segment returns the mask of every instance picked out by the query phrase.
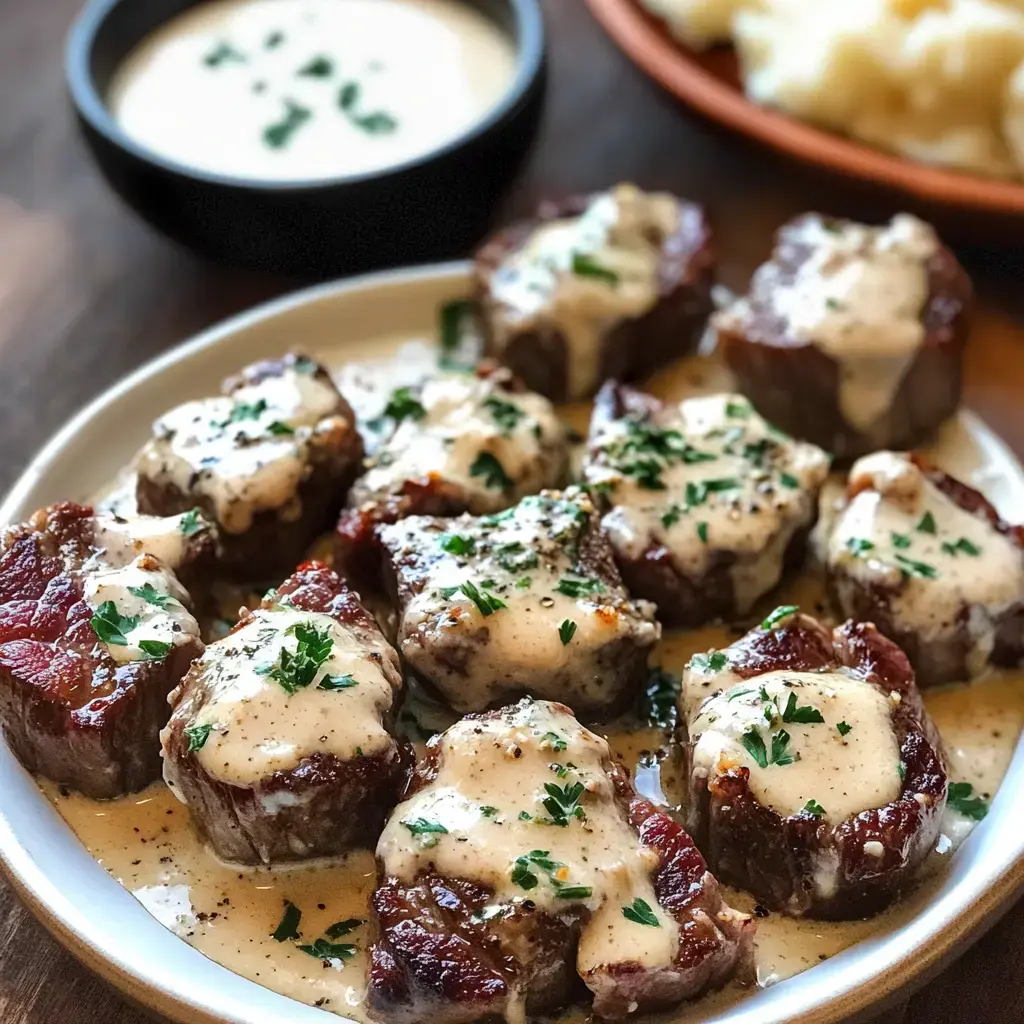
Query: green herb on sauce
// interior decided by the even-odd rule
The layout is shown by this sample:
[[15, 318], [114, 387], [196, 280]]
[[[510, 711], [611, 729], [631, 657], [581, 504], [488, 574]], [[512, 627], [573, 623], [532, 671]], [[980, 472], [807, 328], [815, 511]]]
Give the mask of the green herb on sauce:
[[591, 256], [580, 253], [574, 253], [572, 257], [572, 271], [575, 275], [597, 279], [608, 283], [614, 286], [619, 284], [620, 280], [619, 274], [601, 265]]
[[894, 548], [901, 549], [905, 549], [909, 547], [911, 543], [911, 539], [908, 535], [891, 532], [890, 537], [891, 543]]
[[269, 433], [275, 436], [291, 436], [295, 434], [294, 428], [280, 420], [275, 420], [268, 425], [267, 429]]
[[933, 579], [937, 578], [938, 574], [937, 570], [932, 566], [926, 563], [910, 559], [900, 554], [896, 554], [895, 559], [901, 570], [904, 578], [915, 577], [929, 579]]
[[292, 694], [312, 683], [319, 669], [329, 658], [333, 647], [333, 641], [327, 629], [319, 630], [311, 623], [298, 623], [288, 628], [287, 633], [295, 636], [297, 643], [294, 654], [286, 648], [281, 649], [278, 665], [271, 669], [269, 676], [281, 685], [288, 694]]
[[179, 524], [179, 532], [186, 537], [191, 537], [203, 529], [203, 524], [199, 517], [199, 510], [194, 508], [183, 514]]
[[335, 940], [349, 934], [363, 924], [363, 921], [359, 919], [346, 919], [346, 920], [334, 923], [327, 928], [324, 933], [328, 939]]
[[526, 890], [530, 890], [534, 888], [538, 885], [538, 878], [530, 869], [530, 862], [528, 857], [524, 856], [520, 856], [514, 863], [511, 875], [511, 879], [512, 883]]
[[299, 937], [299, 927], [301, 919], [301, 910], [290, 901], [284, 900], [284, 912], [280, 922], [272, 934], [272, 938], [279, 942], [294, 940]]
[[273, 31], [266, 36], [263, 44], [264, 48], [270, 50], [275, 49], [281, 45], [285, 39], [285, 34], [280, 31]]
[[234, 63], [239, 64], [246, 63], [246, 56], [226, 41], [222, 41], [203, 57], [203, 63], [208, 67], [215, 68]]
[[592, 897], [592, 888], [584, 886], [564, 886], [558, 888], [554, 895], [559, 899], [586, 899]]
[[311, 956], [327, 962], [334, 960], [343, 960], [353, 958], [356, 953], [356, 946], [349, 944], [335, 944], [324, 938], [318, 938], [311, 944], [297, 946], [299, 950]]
[[492, 805], [482, 805], [480, 808], [481, 815], [487, 818], [491, 818], [497, 815], [498, 811], [498, 808]]
[[539, 563], [539, 557], [535, 551], [529, 550], [519, 541], [512, 541], [497, 546], [494, 550], [495, 559], [502, 568], [511, 573], [536, 568]]
[[91, 624], [99, 639], [108, 645], [123, 646], [128, 646], [126, 635], [138, 626], [141, 620], [140, 616], [127, 616], [119, 613], [113, 601], [107, 601], [102, 603], [92, 616]]
[[140, 651], [146, 656], [146, 660], [157, 660], [167, 656], [172, 647], [171, 642], [151, 640], [141, 640], [138, 644]]
[[311, 118], [313, 112], [308, 108], [290, 99], [285, 98], [285, 113], [279, 121], [266, 127], [263, 133], [264, 143], [269, 147], [275, 149], [285, 148], [297, 130]]
[[460, 371], [471, 369], [471, 365], [461, 362], [458, 357], [462, 348], [466, 325], [472, 323], [475, 318], [477, 308], [475, 303], [469, 300], [454, 300], [441, 305], [438, 315], [438, 329], [440, 353], [439, 364], [441, 369]]
[[731, 418], [744, 419], [749, 418], [751, 412], [751, 408], [749, 404], [745, 402], [731, 400], [726, 402], [725, 409], [727, 417]]
[[565, 739], [555, 732], [546, 732], [540, 742], [541, 747], [546, 747], [554, 752], [564, 752], [567, 748], [567, 743]]
[[507, 490], [511, 489], [513, 481], [509, 478], [499, 460], [489, 452], [481, 452], [470, 467], [470, 477], [483, 477], [485, 487], [496, 489]]
[[790, 735], [784, 730], [780, 730], [771, 736], [771, 749], [769, 754], [764, 738], [758, 730], [752, 729], [742, 735], [742, 742], [744, 747], [760, 768], [766, 768], [770, 765], [782, 766], [794, 763], [796, 757], [789, 752]]
[[854, 728], [844, 721], [840, 721], [837, 725], [837, 729], [840, 735], [844, 737]]
[[393, 391], [384, 409], [384, 416], [390, 418], [398, 425], [408, 418], [417, 421], [422, 420], [426, 415], [425, 408], [409, 387], [399, 387]]
[[555, 591], [572, 598], [579, 598], [589, 594], [599, 593], [605, 589], [605, 584], [599, 578], [582, 576], [567, 571], [559, 580], [555, 587]]
[[848, 551], [856, 557], [860, 557], [874, 550], [875, 544], [865, 538], [852, 537], [847, 539], [845, 545]]
[[227, 425], [234, 422], [240, 422], [250, 420], [256, 421], [267, 410], [267, 403], [264, 399], [260, 399], [254, 403], [235, 402], [233, 406], [228, 418], [223, 425]]
[[349, 674], [334, 676], [326, 676], [319, 681], [317, 689], [328, 691], [334, 691], [347, 689], [359, 685], [356, 679]]
[[308, 62], [296, 72], [297, 76], [316, 78], [328, 78], [334, 73], [334, 63], [329, 57], [322, 55], [318, 55]]
[[797, 698], [795, 693], [790, 691], [785, 709], [782, 714], [782, 719], [784, 723], [813, 724], [823, 723], [824, 719], [820, 711], [810, 705], [798, 706]]
[[794, 476], [784, 471], [780, 473], [780, 481], [785, 488], [794, 489], [799, 488], [799, 480]]
[[976, 557], [980, 555], [981, 549], [966, 538], [962, 537], [954, 542], [942, 542], [941, 547], [942, 551], [947, 554], [954, 557], [961, 553], [965, 554], [972, 557]]
[[932, 513], [928, 510], [914, 528], [919, 532], [935, 535], [936, 531], [936, 525], [934, 517]]
[[815, 817], [820, 818], [824, 816], [825, 812], [823, 806], [812, 798], [813, 799], [808, 800], [803, 809]]
[[640, 696], [637, 709], [637, 714], [640, 720], [649, 727], [662, 728], [673, 728], [677, 720], [677, 706], [681, 683], [680, 677], [655, 666], [649, 671], [645, 687]]
[[950, 784], [948, 789], [947, 804], [950, 809], [966, 817], [979, 821], [987, 815], [989, 807], [986, 801], [980, 797], [975, 795], [972, 784], [965, 782], [955, 782]]
[[441, 548], [448, 553], [459, 556], [471, 554], [475, 551], [475, 541], [472, 537], [468, 537], [457, 534], [442, 534], [439, 540]]
[[708, 528], [709, 524], [705, 521], [697, 522], [696, 529], [697, 534], [701, 542], [706, 544], [708, 541]]
[[445, 599], [449, 599], [461, 590], [464, 596], [474, 603], [482, 616], [487, 617], [499, 610], [507, 608], [506, 604], [499, 598], [485, 590], [481, 591], [477, 586], [470, 581], [466, 581], [456, 586], [441, 588], [441, 594]]
[[176, 604], [177, 602], [171, 595], [158, 591], [151, 583], [147, 582], [140, 587], [136, 587], [130, 586], [127, 588], [129, 593], [138, 598], [161, 609], [166, 610], [169, 604]]
[[660, 922], [650, 905], [643, 898], [636, 897], [631, 904], [622, 908], [623, 917], [636, 924], [654, 927], [660, 927]]
[[398, 122], [391, 114], [381, 111], [361, 115], [357, 110], [362, 91], [359, 83], [355, 81], [347, 81], [340, 87], [337, 100], [339, 108], [349, 119], [353, 125], [370, 134], [381, 134], [393, 132], [397, 128]]
[[448, 834], [448, 829], [442, 824], [421, 817], [409, 820], [403, 820], [399, 823], [404, 827], [415, 837], [419, 837], [423, 846], [428, 847], [434, 846], [438, 843], [440, 834]]
[[573, 620], [564, 619], [559, 627], [559, 637], [563, 646], [567, 646], [571, 641], [577, 630], [577, 625]]
[[213, 728], [213, 724], [205, 724], [196, 726], [186, 727], [183, 731], [185, 736], [188, 741], [188, 752], [194, 752], [202, 749], [206, 743]]
[[541, 802], [543, 806], [550, 816], [548, 823], [561, 827], [567, 827], [569, 817], [575, 817], [581, 820], [585, 819], [585, 813], [579, 802], [586, 791], [583, 783], [578, 782], [561, 787], [553, 783], [544, 783], [544, 789], [547, 795]]
[[725, 668], [727, 661], [727, 657], [724, 652], [718, 651], [712, 651], [706, 654], [694, 654], [690, 660], [689, 667], [698, 671], [706, 672], [709, 671], [717, 672]]
[[489, 396], [484, 400], [483, 405], [490, 413], [495, 422], [505, 435], [511, 433], [525, 417], [525, 413], [519, 406], [495, 396]]

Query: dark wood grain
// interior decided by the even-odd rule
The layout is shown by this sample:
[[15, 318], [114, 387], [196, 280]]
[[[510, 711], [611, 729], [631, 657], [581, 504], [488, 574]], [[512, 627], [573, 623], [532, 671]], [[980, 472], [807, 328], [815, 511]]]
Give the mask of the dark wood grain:
[[[119, 205], [94, 172], [72, 126], [62, 82], [60, 48], [78, 0], [0, 0], [0, 381], [0, 421], [3, 425], [0, 489], [7, 487], [39, 445], [79, 406], [127, 371], [219, 318], [295, 286], [298, 282], [256, 277], [207, 264], [156, 236]], [[552, 70], [546, 115], [536, 149], [497, 218], [525, 214], [540, 197], [597, 188], [623, 178], [679, 192], [707, 204], [717, 225], [725, 283], [739, 286], [767, 250], [773, 228], [797, 211], [813, 208], [855, 216], [882, 216], [894, 212], [882, 195], [810, 174], [695, 121], [641, 76], [607, 41], [577, 0], [546, 0]], [[73, 961], [0, 882], [0, 1022], [12, 1024], [141, 1024], [147, 1018]], [[1019, 409], [1024, 386], [1024, 305], [1020, 260], [1001, 249], [962, 252], [980, 289], [981, 305], [967, 368], [967, 401], [1024, 456], [1024, 420]], [[909, 1002], [886, 1015], [884, 1024], [1019, 1024], [1024, 1018], [1024, 906], [1018, 904], [977, 946]]]

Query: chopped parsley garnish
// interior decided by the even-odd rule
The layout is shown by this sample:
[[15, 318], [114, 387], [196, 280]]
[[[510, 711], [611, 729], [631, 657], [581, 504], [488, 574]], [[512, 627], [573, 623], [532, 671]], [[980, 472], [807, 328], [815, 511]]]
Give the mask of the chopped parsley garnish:
[[511, 875], [511, 879], [512, 883], [526, 890], [534, 889], [538, 883], [537, 877], [530, 869], [530, 865], [529, 858], [525, 856], [519, 856], [514, 863]]
[[592, 888], [584, 886], [564, 886], [558, 888], [555, 893], [555, 898], [562, 899], [586, 899], [592, 896]]
[[749, 417], [751, 412], [751, 408], [749, 404], [745, 402], [739, 402], [731, 400], [727, 402], [725, 407], [726, 415], [731, 418], [745, 419]]
[[704, 481], [701, 485], [707, 493], [721, 492], [730, 490], [737, 489], [741, 486], [740, 481], [734, 478], [721, 478]]
[[846, 543], [846, 547], [850, 553], [857, 557], [862, 556], [875, 549], [874, 543], [864, 538], [852, 537], [847, 539]]
[[796, 757], [789, 752], [790, 735], [784, 730], [780, 730], [771, 736], [771, 752], [767, 750], [763, 736], [755, 728], [743, 734], [742, 741], [744, 747], [760, 768], [766, 768], [770, 765], [782, 766], [794, 763]]
[[799, 612], [799, 606], [787, 605], [785, 606], [779, 606], [764, 619], [761, 624], [761, 628], [767, 631], [771, 631], [783, 624], [791, 617]]
[[475, 314], [476, 304], [469, 300], [452, 300], [441, 306], [438, 316], [438, 329], [440, 350], [439, 365], [442, 369], [455, 370], [465, 370], [470, 368], [457, 360], [464, 334], [464, 325], [470, 317]]
[[964, 782], [954, 782], [949, 785], [948, 789], [947, 804], [951, 809], [960, 814], [977, 821], [981, 820], [988, 814], [988, 803], [980, 797], [975, 796], [972, 784]]
[[105, 643], [117, 646], [128, 646], [126, 635], [138, 626], [141, 620], [140, 616], [126, 616], [119, 613], [113, 601], [107, 601], [102, 603], [92, 616], [91, 624], [98, 637]]
[[194, 535], [202, 529], [203, 525], [199, 518], [199, 510], [194, 508], [183, 514], [179, 524], [179, 532], [186, 537], [190, 537]]
[[246, 63], [246, 56], [230, 44], [225, 41], [219, 43], [216, 47], [204, 56], [203, 63], [209, 67], [218, 67], [230, 63]]
[[397, 120], [391, 115], [382, 111], [375, 112], [368, 114], [360, 114], [357, 109], [361, 93], [361, 85], [355, 81], [348, 81], [342, 85], [339, 90], [337, 102], [339, 107], [346, 115], [352, 124], [370, 134], [377, 134], [394, 131], [397, 126]]
[[817, 818], [823, 817], [825, 813], [824, 808], [817, 801], [813, 799], [808, 800], [803, 809], [812, 815]]
[[298, 623], [288, 628], [287, 633], [294, 635], [298, 643], [294, 653], [285, 648], [281, 649], [278, 665], [271, 669], [269, 676], [281, 685], [289, 695], [312, 684], [319, 668], [330, 658], [333, 642], [328, 629], [319, 630], [311, 623]]
[[158, 591], [151, 583], [147, 582], [140, 587], [135, 587], [129, 586], [127, 589], [132, 595], [158, 608], [166, 610], [169, 603], [177, 603], [171, 595]]
[[668, 529], [677, 524], [680, 520], [681, 516], [687, 509], [679, 504], [673, 503], [665, 513], [661, 517], [661, 521], [664, 528]]
[[481, 452], [470, 467], [470, 477], [483, 477], [485, 487], [503, 490], [509, 490], [512, 486], [513, 481], [509, 478], [499, 460], [491, 452]]
[[708, 539], [708, 524], [705, 520], [697, 523], [696, 530], [698, 536], [702, 543], [707, 543]]
[[326, 676], [319, 682], [317, 689], [329, 691], [341, 690], [351, 688], [359, 684], [350, 674], [335, 676]]
[[268, 425], [267, 429], [269, 433], [275, 436], [291, 436], [295, 434], [295, 430], [291, 426], [284, 422], [279, 420], [275, 420]]
[[330, 925], [325, 931], [326, 937], [333, 940], [340, 938], [350, 933], [363, 924], [362, 920], [358, 919], [348, 919]]
[[423, 419], [426, 415], [425, 408], [409, 387], [399, 387], [393, 391], [384, 410], [384, 416], [391, 418], [397, 425], [407, 419], [418, 421]]
[[301, 918], [301, 910], [289, 901], [285, 899], [283, 917], [272, 935], [276, 941], [281, 942], [297, 939], [299, 935], [299, 926]]
[[890, 535], [891, 542], [893, 547], [899, 549], [905, 549], [909, 547], [911, 543], [911, 539], [908, 535], [892, 532]]
[[780, 473], [780, 482], [786, 487], [790, 489], [797, 489], [799, 486], [799, 479], [784, 471]]
[[904, 762], [900, 761], [897, 766], [897, 770], [899, 777], [901, 781], [905, 779], [906, 771], [906, 766]]
[[138, 644], [139, 649], [145, 654], [148, 660], [157, 660], [166, 656], [170, 651], [172, 647], [172, 643], [167, 641], [145, 640], [141, 640]]
[[240, 422], [248, 420], [257, 420], [267, 410], [267, 402], [263, 399], [259, 399], [254, 403], [236, 402], [233, 406], [225, 426], [234, 422]]
[[600, 264], [591, 256], [580, 253], [574, 253], [572, 257], [572, 272], [577, 275], [594, 278], [604, 281], [614, 286], [618, 284], [620, 280], [619, 274]]
[[490, 413], [495, 422], [505, 434], [511, 433], [525, 417], [524, 411], [515, 404], [492, 395], [486, 398], [483, 405]]
[[638, 717], [649, 726], [661, 728], [673, 728], [677, 720], [677, 705], [681, 682], [680, 677], [655, 666], [649, 672], [645, 688], [640, 698], [638, 709]]
[[266, 145], [275, 149], [280, 149], [287, 145], [296, 131], [311, 118], [312, 114], [311, 110], [286, 97], [285, 102], [286, 110], [281, 120], [265, 128], [263, 134], [263, 139]]
[[929, 579], [935, 579], [938, 575], [937, 570], [929, 564], [907, 558], [901, 554], [896, 554], [895, 559], [899, 566], [905, 578], [913, 576], [914, 577]]
[[532, 581], [530, 577], [526, 576], [528, 577], [523, 577], [516, 581], [515, 586], [518, 589], [525, 589], [530, 587]]
[[804, 706], [798, 706], [796, 694], [790, 691], [785, 709], [782, 714], [782, 720], [787, 723], [808, 724], [823, 723], [824, 719], [820, 711], [810, 705]]
[[724, 652], [718, 651], [712, 651], [706, 654], [694, 654], [690, 660], [689, 667], [701, 671], [712, 671], [717, 672], [722, 670], [726, 665], [727, 661], [727, 657]]
[[404, 827], [415, 837], [419, 838], [422, 846], [429, 848], [437, 845], [440, 835], [448, 833], [448, 829], [442, 824], [422, 818], [417, 818], [409, 820], [403, 820], [399, 823]]
[[274, 31], [266, 36], [263, 44], [265, 49], [274, 49], [281, 45], [284, 41], [285, 37], [284, 33], [280, 31]]
[[603, 581], [595, 577], [587, 577], [568, 572], [561, 577], [555, 587], [556, 591], [572, 598], [579, 598], [586, 595], [600, 592], [606, 589]]
[[555, 732], [547, 732], [541, 739], [541, 745], [546, 746], [554, 752], [561, 752], [567, 750], [567, 743], [565, 739]]
[[728, 702], [730, 702], [743, 696], [747, 696], [757, 692], [754, 688], [745, 688], [743, 689], [731, 691], [726, 698]]
[[515, 541], [499, 545], [494, 550], [495, 559], [501, 567], [509, 572], [516, 572], [536, 568], [539, 563], [539, 559], [536, 552], [525, 548], [521, 542]]
[[524, 821], [532, 820], [532, 815], [525, 811], [520, 811], [518, 818], [519, 820]]
[[200, 750], [206, 743], [213, 728], [213, 724], [205, 724], [184, 728], [184, 734], [188, 741], [188, 753]]
[[456, 593], [461, 590], [465, 597], [474, 603], [482, 616], [487, 617], [499, 610], [504, 609], [508, 606], [499, 598], [485, 590], [481, 591], [470, 581], [466, 581], [454, 587], [442, 588], [441, 593], [445, 599], [449, 599]]
[[484, 805], [480, 807], [481, 815], [487, 818], [493, 818], [498, 812], [498, 808], [492, 805]]
[[581, 820], [585, 818], [585, 813], [579, 805], [579, 801], [585, 791], [583, 783], [578, 782], [561, 787], [553, 783], [544, 783], [544, 790], [548, 795], [541, 802], [550, 816], [550, 824], [562, 827], [568, 826], [568, 817], [573, 816]]
[[923, 516], [916, 526], [916, 531], [934, 535], [936, 532], [936, 525], [934, 517], [932, 513], [928, 511]]
[[651, 906], [644, 900], [637, 896], [631, 904], [622, 908], [623, 917], [636, 924], [654, 927], [659, 927], [660, 923]]
[[329, 57], [322, 55], [318, 55], [310, 60], [310, 61], [297, 71], [297, 75], [305, 77], [322, 78], [330, 77], [334, 70], [334, 63]]
[[560, 624], [558, 632], [561, 642], [563, 646], [567, 646], [571, 641], [577, 630], [577, 625], [573, 620], [566, 619]]
[[981, 554], [981, 549], [966, 538], [962, 537], [954, 542], [942, 542], [941, 547], [942, 551], [952, 556], [956, 556], [961, 552], [972, 557], [976, 557]]
[[465, 555], [472, 554], [475, 549], [475, 541], [472, 537], [468, 537], [457, 534], [442, 534], [440, 538], [440, 545], [443, 550], [451, 554], [458, 555]]
[[355, 955], [356, 949], [355, 945], [334, 943], [324, 938], [318, 938], [311, 944], [297, 946], [299, 950], [311, 956], [325, 961], [350, 959]]
[[624, 475], [634, 477], [638, 486], [643, 489], [652, 490], [665, 490], [665, 485], [661, 478], [663, 467], [661, 463], [654, 458], [638, 459], [632, 462], [623, 464], [618, 467]]
[[840, 735], [844, 737], [854, 728], [844, 721], [840, 721], [837, 725], [837, 729]]

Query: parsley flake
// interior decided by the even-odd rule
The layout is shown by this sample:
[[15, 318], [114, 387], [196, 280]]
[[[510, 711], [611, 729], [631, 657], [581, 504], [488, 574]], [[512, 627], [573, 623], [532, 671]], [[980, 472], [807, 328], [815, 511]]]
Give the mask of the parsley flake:
[[506, 473], [499, 460], [491, 452], [481, 452], [470, 467], [470, 477], [483, 477], [485, 487], [494, 489], [507, 490], [511, 489], [513, 482]]
[[988, 805], [984, 799], [974, 795], [972, 784], [965, 782], [950, 783], [948, 788], [947, 805], [957, 813], [977, 821], [981, 820], [988, 814]]
[[119, 613], [113, 601], [107, 601], [102, 603], [92, 616], [91, 623], [92, 627], [101, 641], [109, 645], [122, 646], [128, 646], [126, 635], [138, 626], [141, 620], [140, 616], [126, 616]]
[[840, 735], [844, 737], [854, 728], [844, 721], [840, 721], [837, 725], [837, 729]]
[[188, 741], [188, 747], [187, 749], [189, 753], [200, 750], [206, 743], [213, 728], [213, 724], [205, 724], [184, 728], [184, 734]]
[[689, 663], [689, 667], [701, 671], [710, 671], [717, 672], [722, 670], [726, 665], [727, 661], [727, 657], [725, 653], [721, 651], [712, 651], [706, 654], [694, 654]]
[[817, 801], [813, 799], [808, 800], [803, 809], [804, 810], [817, 818], [823, 817], [825, 813], [824, 808]]
[[558, 592], [572, 598], [579, 598], [588, 594], [597, 593], [606, 589], [603, 581], [595, 577], [587, 577], [568, 572], [560, 578], [554, 589]]
[[311, 956], [327, 962], [334, 960], [343, 960], [352, 958], [356, 952], [356, 946], [349, 944], [335, 944], [324, 938], [318, 938], [311, 944], [297, 946], [299, 950]]
[[764, 619], [761, 624], [761, 628], [766, 631], [772, 631], [782, 625], [792, 617], [799, 612], [799, 606], [789, 605], [784, 606], [779, 606]]
[[578, 276], [590, 277], [604, 281], [614, 286], [619, 284], [620, 278], [619, 274], [601, 265], [591, 256], [580, 253], [574, 253], [572, 257], [572, 272]]
[[285, 899], [283, 917], [272, 935], [276, 941], [281, 942], [297, 939], [299, 935], [299, 926], [301, 918], [301, 910], [289, 901]]
[[567, 646], [570, 642], [577, 631], [577, 625], [573, 620], [565, 619], [560, 625], [558, 630], [560, 639], [563, 646]]
[[790, 690], [786, 707], [782, 714], [782, 720], [787, 723], [808, 724], [824, 723], [824, 718], [819, 710], [809, 705], [805, 706], [798, 706], [796, 694]]
[[465, 555], [472, 554], [475, 549], [475, 541], [473, 538], [455, 534], [442, 534], [440, 538], [440, 545], [443, 550], [451, 554], [458, 555]]
[[177, 603], [171, 595], [158, 591], [151, 583], [147, 582], [140, 587], [129, 586], [127, 589], [132, 595], [158, 608], [166, 610], [169, 603]]
[[186, 537], [190, 537], [196, 534], [203, 528], [203, 524], [199, 518], [199, 509], [193, 508], [182, 515], [179, 525], [179, 532]]
[[660, 927], [660, 922], [650, 905], [644, 900], [637, 896], [631, 904], [622, 908], [623, 917], [636, 924], [654, 927]]
[[326, 676], [319, 681], [317, 689], [329, 691], [334, 691], [347, 689], [358, 685], [358, 682], [349, 674], [337, 676]]
[[328, 630], [318, 630], [312, 622], [294, 624], [286, 632], [294, 635], [297, 641], [296, 649], [294, 653], [285, 648], [280, 649], [279, 664], [271, 669], [269, 676], [281, 685], [289, 695], [312, 684], [319, 668], [329, 659], [333, 645], [333, 641]]
[[936, 525], [934, 517], [932, 513], [928, 510], [922, 517], [915, 528], [919, 532], [935, 535], [936, 531]]

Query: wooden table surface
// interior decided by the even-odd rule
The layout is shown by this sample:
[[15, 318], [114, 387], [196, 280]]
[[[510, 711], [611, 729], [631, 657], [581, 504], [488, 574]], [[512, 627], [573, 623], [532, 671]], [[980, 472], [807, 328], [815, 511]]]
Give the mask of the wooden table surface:
[[[62, 81], [61, 43], [79, 0], [0, 0], [0, 381], [0, 421], [3, 425], [0, 490], [6, 488], [40, 444], [80, 405], [129, 370], [214, 321], [302, 283], [256, 276], [207, 264], [156, 236], [118, 203], [96, 174], [73, 129]], [[868, 217], [894, 213], [890, 201], [835, 180], [823, 180], [699, 123], [640, 75], [607, 41], [578, 0], [546, 0], [552, 69], [546, 114], [538, 145], [498, 217], [522, 215], [541, 197], [603, 186], [623, 179], [678, 192], [708, 205], [717, 226], [724, 282], [739, 287], [767, 249], [775, 225], [808, 207]], [[0, 1021], [7, 1024], [136, 1024], [148, 1019], [84, 969], [45, 932], [0, 881]], [[967, 401], [1024, 457], [1024, 333], [1020, 259], [1003, 250], [960, 251], [978, 286], [980, 307], [967, 367]], [[883, 1018], [889, 1024], [1021, 1024], [1024, 1014], [1024, 904], [1018, 904], [967, 954], [910, 1000]]]

